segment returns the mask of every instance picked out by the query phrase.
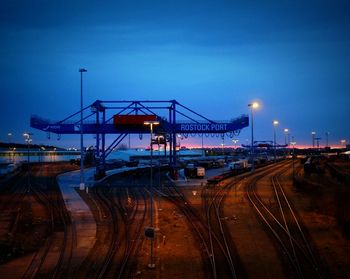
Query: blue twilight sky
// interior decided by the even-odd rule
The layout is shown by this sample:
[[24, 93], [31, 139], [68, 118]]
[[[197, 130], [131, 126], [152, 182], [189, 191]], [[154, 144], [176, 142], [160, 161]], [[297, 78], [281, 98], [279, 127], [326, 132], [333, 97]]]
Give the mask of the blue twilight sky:
[[[214, 120], [225, 120], [249, 112], [247, 104], [253, 100], [260, 100], [262, 105], [255, 115], [255, 135], [258, 140], [271, 140], [273, 136], [272, 119], [281, 121], [277, 131], [278, 142], [284, 143], [283, 128], [289, 128], [298, 144], [311, 144], [311, 130], [322, 138], [321, 145], [325, 144], [325, 131], [330, 132], [329, 143], [338, 144], [341, 139], [350, 140], [350, 77], [350, 1], [343, 0], [209, 1], [146, 1], [126, 0], [105, 1], [3, 0], [0, 4], [0, 68], [1, 112], [0, 141], [8, 141], [7, 132], [13, 132], [12, 141], [23, 141], [21, 134], [29, 129], [29, 120], [31, 113], [55, 120], [59, 120], [78, 110], [80, 89], [79, 67], [86, 67], [88, 71], [84, 77], [84, 88], [85, 103], [90, 103], [97, 99], [106, 100], [165, 100], [176, 99], [181, 103]], [[47, 141], [45, 133], [31, 129], [34, 134], [34, 142], [64, 146], [79, 145], [79, 136], [63, 136], [59, 143], [54, 139]], [[242, 144], [250, 137], [250, 128], [245, 128], [238, 138]], [[221, 139], [205, 139], [205, 144], [221, 144]], [[134, 145], [142, 145], [135, 136], [133, 140]], [[89, 143], [93, 136], [86, 136]], [[201, 141], [193, 138], [193, 144]]]

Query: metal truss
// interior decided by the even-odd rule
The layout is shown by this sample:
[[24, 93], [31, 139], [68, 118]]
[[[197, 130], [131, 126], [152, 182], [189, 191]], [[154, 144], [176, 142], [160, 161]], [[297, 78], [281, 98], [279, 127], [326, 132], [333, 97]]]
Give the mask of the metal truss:
[[[83, 121], [83, 130], [84, 134], [96, 134], [96, 151], [95, 155], [98, 160], [96, 168], [96, 173], [104, 173], [106, 157], [121, 143], [128, 134], [149, 134], [149, 128], [143, 125], [115, 125], [112, 118], [116, 115], [156, 115], [160, 125], [154, 127], [154, 133], [165, 135], [166, 141], [169, 145], [169, 159], [170, 167], [176, 168], [176, 146], [177, 134], [188, 135], [220, 134], [223, 136], [226, 134], [237, 134], [243, 128], [249, 126], [249, 119], [247, 115], [243, 115], [229, 121], [213, 121], [189, 108], [179, 103], [175, 100], [161, 101], [106, 101], [96, 100], [94, 103], [82, 109], [85, 114]], [[63, 134], [80, 134], [80, 110], [59, 121], [51, 121], [35, 115], [31, 117], [30, 122], [31, 127], [37, 129], [50, 133]], [[106, 134], [117, 134], [116, 139], [106, 148]]]

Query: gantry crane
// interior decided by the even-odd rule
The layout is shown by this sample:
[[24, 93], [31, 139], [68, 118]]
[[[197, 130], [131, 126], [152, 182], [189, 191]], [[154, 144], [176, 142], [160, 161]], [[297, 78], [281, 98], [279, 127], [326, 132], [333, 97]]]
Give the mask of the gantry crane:
[[[165, 143], [169, 145], [169, 163], [171, 168], [175, 170], [176, 164], [176, 146], [177, 134], [189, 135], [204, 134], [218, 134], [232, 136], [238, 134], [242, 128], [249, 126], [249, 119], [247, 115], [243, 115], [229, 121], [213, 121], [174, 100], [164, 101], [106, 101], [96, 100], [94, 103], [83, 108], [84, 113], [88, 112], [83, 119], [83, 134], [96, 134], [96, 142], [95, 157], [97, 158], [96, 173], [99, 176], [104, 175], [106, 158], [124, 139], [129, 134], [138, 134], [140, 135], [149, 133], [149, 127], [143, 125], [145, 120], [156, 120], [160, 124], [154, 127], [154, 133], [164, 135]], [[81, 110], [59, 121], [52, 121], [36, 116], [32, 116], [30, 122], [32, 128], [38, 129], [49, 133], [64, 134], [80, 134], [80, 129], [81, 123], [79, 117]], [[106, 134], [115, 134], [116, 137], [110, 145], [106, 147]]]

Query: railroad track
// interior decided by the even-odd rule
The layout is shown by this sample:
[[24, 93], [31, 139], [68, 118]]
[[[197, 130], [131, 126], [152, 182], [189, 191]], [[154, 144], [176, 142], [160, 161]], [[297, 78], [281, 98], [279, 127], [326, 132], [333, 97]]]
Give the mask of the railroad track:
[[217, 278], [216, 271], [216, 264], [215, 259], [213, 256], [210, 242], [208, 232], [209, 230], [205, 221], [196, 210], [190, 205], [188, 201], [183, 194], [175, 186], [170, 186], [163, 190], [163, 192], [169, 201], [176, 205], [186, 217], [190, 225], [195, 237], [196, 237], [200, 244], [199, 245], [201, 254], [204, 264], [204, 268], [208, 274], [211, 274], [213, 278]]
[[133, 276], [131, 273], [135, 270], [136, 261], [130, 260], [132, 255], [134, 255], [136, 259], [136, 248], [141, 245], [143, 232], [143, 228], [144, 228], [148, 210], [147, 199], [145, 191], [140, 189], [140, 190], [133, 189], [131, 194], [134, 198], [130, 201], [129, 193], [127, 198], [129, 206], [124, 208], [126, 213], [125, 224], [125, 249], [122, 261], [119, 270], [117, 278], [129, 278]]
[[148, 207], [146, 195], [143, 189], [120, 187], [116, 188], [104, 187], [96, 187], [92, 193], [92, 200], [96, 211], [98, 230], [98, 236], [102, 238], [96, 242], [94, 249], [98, 255], [89, 257], [88, 260], [90, 268], [87, 268], [88, 272], [84, 270], [78, 273], [81, 277], [100, 278], [129, 278], [134, 270], [136, 262], [137, 248], [141, 243], [143, 239], [143, 228], [145, 223]]
[[329, 170], [332, 175], [332, 176], [336, 177], [339, 181], [345, 183], [350, 181], [350, 175], [340, 168], [340, 167], [333, 163], [328, 162], [327, 161], [326, 166]]
[[[228, 184], [223, 187], [211, 187], [203, 188], [202, 193], [202, 202], [207, 224], [211, 250], [216, 262], [226, 263], [226, 269], [216, 267], [216, 277], [221, 278], [229, 274], [231, 278], [238, 278], [237, 270], [236, 270], [239, 263], [237, 263], [237, 258], [232, 257], [235, 252], [235, 248], [227, 231], [226, 225], [223, 221], [222, 206], [222, 202], [227, 193], [230, 191], [231, 187], [235, 185], [235, 184]], [[216, 237], [212, 237], [214, 232]], [[222, 250], [217, 248], [222, 247]]]
[[[243, 270], [239, 257], [234, 244], [233, 244], [231, 235], [227, 228], [223, 211], [223, 205], [224, 201], [233, 187], [235, 187], [242, 181], [251, 175], [250, 173], [244, 173], [236, 177], [235, 177], [233, 181], [217, 187], [210, 186], [202, 189], [203, 210], [208, 224], [209, 235], [214, 231], [215, 238], [210, 237], [210, 245], [212, 250], [212, 254], [218, 258], [217, 261], [221, 263], [226, 262], [227, 269], [225, 273], [223, 268], [217, 268], [217, 275], [220, 279], [230, 273], [230, 278], [238, 278], [246, 277], [245, 270]], [[269, 165], [264, 168], [256, 170], [256, 173], [261, 173], [265, 174], [271, 170], [275, 166]], [[217, 248], [221, 246], [226, 251], [223, 253]]]
[[25, 209], [25, 200], [27, 193], [27, 184], [26, 173], [20, 171], [17, 175], [5, 180], [0, 190], [0, 235], [2, 239], [7, 239], [7, 246], [1, 246], [0, 253], [0, 261], [4, 262], [8, 260], [8, 255], [12, 253], [16, 237], [19, 230]]
[[[242, 180], [251, 175], [250, 172], [242, 174], [232, 182], [221, 186], [203, 188], [202, 194], [203, 216], [197, 209], [193, 207], [180, 190], [174, 186], [167, 189], [168, 193], [165, 193], [168, 199], [174, 203], [184, 214], [187, 218], [195, 235], [200, 242], [202, 256], [205, 265], [213, 278], [240, 278], [246, 276], [234, 247], [231, 236], [226, 227], [226, 223], [223, 218], [222, 207], [223, 203], [228, 192]], [[256, 173], [268, 173], [273, 166], [270, 165], [265, 168], [257, 170]]]
[[[38, 167], [40, 168], [36, 170], [35, 177], [41, 177], [42, 180], [33, 178], [28, 192], [47, 210], [50, 222], [50, 230], [49, 235], [42, 247], [36, 251], [22, 278], [34, 278], [43, 276], [49, 278], [64, 278], [69, 274], [73, 251], [76, 244], [76, 234], [74, 226], [72, 225], [70, 216], [66, 209], [60, 193], [53, 190], [55, 180], [55, 176], [48, 176], [46, 172], [47, 165]], [[52, 264], [52, 257], [56, 258], [54, 267]], [[59, 243], [59, 252], [54, 251]], [[44, 191], [47, 187], [49, 190]]]
[[300, 221], [280, 182], [280, 177], [286, 170], [290, 170], [290, 166], [279, 165], [271, 175], [270, 181], [277, 207], [275, 208], [262, 199], [256, 189], [257, 182], [265, 176], [264, 174], [257, 174], [247, 186], [246, 190], [246, 194], [255, 211], [279, 245], [286, 256], [294, 273], [297, 278], [321, 278], [325, 277], [322, 273], [320, 264], [315, 253], [308, 242], [310, 242]]

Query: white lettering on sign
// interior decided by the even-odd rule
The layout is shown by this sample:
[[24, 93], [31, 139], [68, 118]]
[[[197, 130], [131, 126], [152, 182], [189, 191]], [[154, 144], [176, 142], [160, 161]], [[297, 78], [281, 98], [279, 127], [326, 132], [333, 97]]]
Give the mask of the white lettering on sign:
[[227, 124], [181, 124], [180, 129], [181, 131], [194, 132], [201, 132], [222, 131], [226, 131], [227, 129]]

